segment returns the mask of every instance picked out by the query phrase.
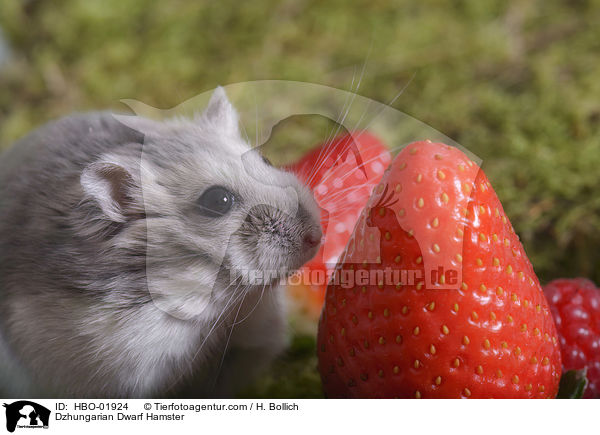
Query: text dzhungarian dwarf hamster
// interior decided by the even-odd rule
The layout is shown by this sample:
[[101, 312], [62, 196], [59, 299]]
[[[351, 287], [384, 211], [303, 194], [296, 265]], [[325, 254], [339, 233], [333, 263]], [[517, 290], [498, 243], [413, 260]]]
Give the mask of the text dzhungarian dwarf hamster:
[[[226, 397], [255, 375], [286, 345], [286, 323], [279, 278], [294, 271], [316, 254], [321, 237], [318, 208], [310, 192], [291, 174], [273, 167], [241, 138], [237, 115], [221, 87], [215, 91], [206, 110], [194, 119], [159, 122], [136, 117], [117, 117], [108, 113], [73, 116], [45, 126], [25, 137], [0, 158], [0, 392], [5, 396], [132, 397], [175, 395], [186, 385], [186, 395]], [[267, 272], [268, 282], [249, 280], [245, 271]]]

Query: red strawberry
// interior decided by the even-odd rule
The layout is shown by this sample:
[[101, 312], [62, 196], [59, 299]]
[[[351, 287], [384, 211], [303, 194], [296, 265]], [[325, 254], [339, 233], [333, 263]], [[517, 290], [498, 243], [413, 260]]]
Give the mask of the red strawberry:
[[557, 279], [547, 284], [544, 288], [557, 328], [561, 349], [563, 365], [565, 370], [580, 369], [587, 367], [587, 376], [589, 383], [583, 398], [600, 398], [600, 290], [589, 280], [582, 278], [576, 279]]
[[[327, 279], [319, 279], [335, 266], [349, 239], [362, 210], [366, 204], [373, 189], [381, 178], [385, 169], [391, 161], [391, 154], [378, 138], [367, 132], [358, 132], [341, 136], [326, 144], [315, 149], [289, 168], [293, 172], [312, 189], [316, 200], [323, 212], [321, 221], [324, 235], [324, 242], [320, 250], [313, 260], [306, 264], [301, 272], [305, 283], [317, 278], [319, 282], [311, 283], [308, 287], [293, 285], [290, 290], [294, 297], [302, 300], [309, 310], [317, 317], [321, 311], [327, 283]], [[315, 271], [322, 272], [319, 276], [310, 274]]]
[[335, 279], [328, 288], [318, 334], [319, 367], [326, 395], [330, 397], [505, 398], [551, 398], [557, 394], [561, 366], [560, 355], [554, 322], [535, 273], [485, 174], [469, 158], [456, 148], [428, 141], [409, 144], [394, 160], [361, 216], [336, 272]]

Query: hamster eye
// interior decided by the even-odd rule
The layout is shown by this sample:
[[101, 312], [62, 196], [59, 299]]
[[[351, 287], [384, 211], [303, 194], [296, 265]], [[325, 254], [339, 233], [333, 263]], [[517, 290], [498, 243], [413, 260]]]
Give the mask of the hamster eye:
[[222, 186], [212, 186], [205, 191], [200, 197], [197, 202], [200, 212], [201, 213], [206, 216], [215, 218], [220, 217], [228, 213], [232, 207], [234, 202], [234, 194]]

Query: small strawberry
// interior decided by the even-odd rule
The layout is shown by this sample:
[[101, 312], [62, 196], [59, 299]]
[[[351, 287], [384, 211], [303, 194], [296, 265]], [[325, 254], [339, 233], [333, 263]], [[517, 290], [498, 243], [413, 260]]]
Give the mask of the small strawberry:
[[504, 398], [553, 398], [557, 393], [561, 367], [559, 347], [554, 322], [535, 273], [485, 174], [460, 150], [446, 145], [427, 141], [409, 144], [392, 163], [361, 216], [328, 288], [319, 327], [318, 342], [319, 367], [326, 395], [330, 397]]
[[[327, 283], [327, 279], [321, 279], [335, 266], [349, 239], [362, 210], [366, 204], [374, 187], [380, 180], [385, 169], [391, 161], [391, 154], [385, 145], [373, 135], [367, 132], [358, 132], [341, 136], [316, 148], [296, 163], [288, 168], [312, 189], [317, 203], [323, 211], [321, 223], [324, 235], [324, 241], [318, 253], [301, 271], [303, 283], [308, 283], [308, 287], [301, 285], [292, 285], [290, 290], [294, 298], [301, 300], [308, 310], [316, 319], [321, 311]], [[310, 272], [321, 271], [320, 275]], [[310, 281], [318, 278], [318, 282]]]
[[593, 282], [583, 278], [575, 279], [558, 279], [550, 282], [544, 288], [557, 328], [561, 349], [563, 366], [565, 371], [587, 368], [588, 387], [584, 394], [584, 398], [600, 398], [600, 289], [595, 286]]

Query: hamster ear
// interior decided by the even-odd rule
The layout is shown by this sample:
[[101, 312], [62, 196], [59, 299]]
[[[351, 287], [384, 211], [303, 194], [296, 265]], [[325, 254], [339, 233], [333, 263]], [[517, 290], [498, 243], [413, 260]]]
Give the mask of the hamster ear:
[[212, 123], [219, 126], [229, 132], [235, 134], [239, 134], [239, 118], [237, 112], [229, 100], [223, 87], [218, 86], [212, 95], [207, 107], [204, 112], [204, 116]]
[[85, 193], [91, 198], [95, 200], [105, 215], [111, 220], [115, 222], [126, 222], [126, 211], [132, 200], [129, 193], [134, 184], [133, 176], [122, 166], [116, 163], [104, 162], [96, 162], [89, 165], [83, 170], [80, 181]]

